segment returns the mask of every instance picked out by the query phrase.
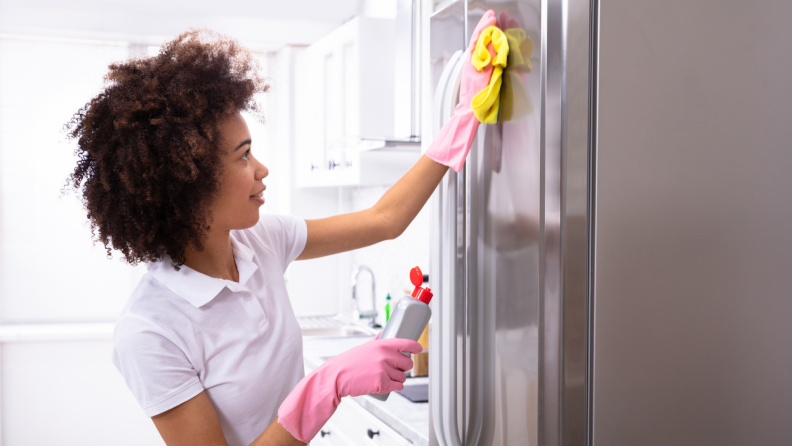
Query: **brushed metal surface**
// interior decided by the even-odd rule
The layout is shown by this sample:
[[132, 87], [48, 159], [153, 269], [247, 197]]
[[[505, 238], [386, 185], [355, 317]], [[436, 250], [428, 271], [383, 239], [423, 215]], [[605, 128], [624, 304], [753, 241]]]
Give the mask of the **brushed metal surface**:
[[542, 104], [541, 111], [541, 172], [540, 265], [540, 295], [539, 404], [539, 433], [538, 444], [545, 446], [561, 446], [563, 398], [563, 301], [561, 243], [561, 201], [563, 109], [563, 86], [565, 71], [563, 56], [564, 34], [562, 1], [544, 0], [542, 4], [541, 85]]
[[595, 445], [792, 445], [792, 323], [792, 235], [792, 176], [789, 172], [792, 165], [792, 90], [791, 1], [613, 0], [600, 2], [597, 164], [593, 441]]
[[563, 35], [562, 58], [564, 62], [561, 154], [561, 205], [560, 246], [563, 296], [562, 360], [561, 389], [560, 444], [567, 446], [587, 445], [590, 413], [589, 344], [590, 315], [589, 308], [590, 286], [588, 282], [592, 263], [590, 259], [591, 228], [589, 201], [593, 176], [589, 174], [594, 157], [591, 152], [591, 86], [591, 13], [589, 0], [568, 0], [562, 5]]

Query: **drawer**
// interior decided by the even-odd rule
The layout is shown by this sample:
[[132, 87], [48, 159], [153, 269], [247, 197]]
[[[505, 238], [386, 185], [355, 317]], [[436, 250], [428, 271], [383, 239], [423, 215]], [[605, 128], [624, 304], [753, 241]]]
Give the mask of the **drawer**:
[[[350, 398], [344, 398], [334, 414], [321, 430], [331, 433], [323, 438], [318, 435], [311, 445], [345, 445], [370, 446], [374, 445], [389, 446], [402, 446], [413, 445], [410, 441], [403, 437]], [[369, 430], [374, 434], [370, 439]]]

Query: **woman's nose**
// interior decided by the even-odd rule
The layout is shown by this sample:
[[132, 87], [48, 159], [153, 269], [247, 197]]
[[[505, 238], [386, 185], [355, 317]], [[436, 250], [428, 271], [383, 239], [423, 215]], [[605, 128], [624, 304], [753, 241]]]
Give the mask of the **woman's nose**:
[[259, 162], [259, 165], [257, 169], [256, 174], [257, 179], [262, 179], [268, 176], [269, 172], [268, 168], [266, 166]]

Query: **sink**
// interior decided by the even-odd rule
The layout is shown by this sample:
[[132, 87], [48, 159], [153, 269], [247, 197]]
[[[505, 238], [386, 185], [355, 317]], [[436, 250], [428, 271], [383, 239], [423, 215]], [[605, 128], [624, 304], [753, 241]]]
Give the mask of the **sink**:
[[304, 317], [298, 319], [303, 337], [326, 337], [330, 338], [337, 337], [355, 337], [372, 336], [376, 335], [377, 331], [364, 326], [357, 325], [340, 315], [326, 316]]

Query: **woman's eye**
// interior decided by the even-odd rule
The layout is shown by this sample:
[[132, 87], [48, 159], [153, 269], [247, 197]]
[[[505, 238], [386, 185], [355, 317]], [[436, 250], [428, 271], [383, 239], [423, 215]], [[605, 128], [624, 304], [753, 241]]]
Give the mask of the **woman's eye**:
[[249, 157], [251, 149], [247, 149], [244, 153], [242, 157], [242, 159], [247, 160], [249, 160]]

